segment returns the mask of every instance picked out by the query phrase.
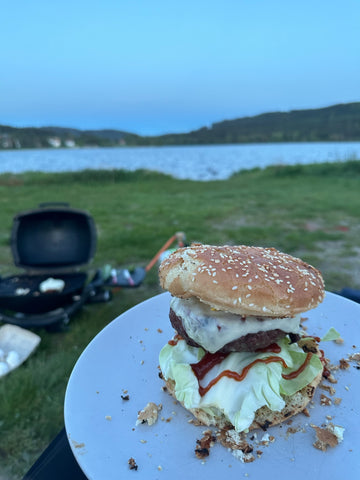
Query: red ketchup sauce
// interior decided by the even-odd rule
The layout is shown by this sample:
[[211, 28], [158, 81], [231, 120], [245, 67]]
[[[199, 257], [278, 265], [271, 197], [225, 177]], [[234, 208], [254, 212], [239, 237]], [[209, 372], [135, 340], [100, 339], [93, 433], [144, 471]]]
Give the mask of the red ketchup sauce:
[[331, 374], [330, 370], [327, 367], [327, 359], [326, 361], [324, 350], [320, 350], [321, 355], [320, 359], [323, 366], [323, 377], [327, 379]]
[[[224, 370], [204, 387], [199, 384], [199, 392], [200, 396], [204, 396], [221, 378], [225, 377], [230, 378], [236, 381], [240, 381], [244, 380], [250, 369], [255, 365], [259, 363], [269, 364], [275, 362], [280, 362], [285, 369], [287, 365], [281, 357], [273, 355], [263, 359], [256, 359], [244, 367], [240, 374], [230, 370]], [[221, 352], [211, 353], [207, 352], [199, 362], [191, 364], [190, 365], [199, 383], [210, 370], [225, 359], [230, 353], [219, 353]], [[288, 374], [282, 374], [282, 377], [287, 380], [296, 378], [300, 373], [304, 371], [310, 361], [312, 355], [309, 351], [303, 364], [295, 371], [291, 372]], [[259, 352], [268, 353], [280, 353], [281, 349], [277, 344], [272, 344], [265, 348], [257, 350]]]
[[287, 380], [293, 379], [297, 377], [301, 372], [303, 372], [309, 363], [312, 356], [312, 352], [308, 352], [305, 360], [303, 364], [295, 371], [291, 372], [288, 374], [282, 374], [282, 377]]
[[179, 341], [183, 339], [182, 335], [176, 334], [173, 339], [168, 341], [168, 344], [172, 346], [176, 346]]
[[257, 349], [256, 352], [263, 353], [279, 353], [281, 352], [281, 348], [278, 344], [274, 343], [264, 348]]
[[226, 370], [222, 371], [219, 375], [209, 382], [209, 384], [205, 387], [199, 386], [199, 392], [200, 396], [204, 396], [221, 378], [226, 377], [230, 378], [236, 381], [241, 381], [245, 378], [251, 367], [258, 363], [264, 363], [266, 364], [274, 362], [278, 362], [282, 363], [283, 367], [286, 368], [287, 366], [284, 360], [280, 357], [275, 356], [271, 356], [265, 359], [257, 359], [252, 362], [245, 367], [240, 374], [236, 372], [230, 370]]
[[214, 353], [206, 352], [204, 356], [198, 363], [190, 364], [193, 371], [198, 380], [198, 381], [202, 380], [209, 371], [215, 366], [223, 361], [227, 357], [229, 353], [222, 353], [218, 352]]

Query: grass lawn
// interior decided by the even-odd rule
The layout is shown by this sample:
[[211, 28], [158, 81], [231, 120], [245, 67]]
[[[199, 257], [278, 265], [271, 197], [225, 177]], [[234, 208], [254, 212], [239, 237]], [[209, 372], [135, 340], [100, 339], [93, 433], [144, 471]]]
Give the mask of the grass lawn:
[[[94, 218], [97, 228], [98, 241], [96, 255], [89, 268], [90, 272], [106, 264], [119, 267], [146, 266], [165, 241], [177, 231], [184, 231], [188, 241], [218, 244], [247, 244], [273, 247], [301, 257], [321, 270], [328, 290], [338, 290], [345, 286], [360, 288], [360, 226], [359, 222], [360, 200], [360, 161], [342, 163], [287, 167], [273, 167], [242, 172], [225, 181], [201, 182], [177, 180], [167, 176], [143, 171], [136, 172], [110, 171], [86, 171], [77, 173], [0, 175], [0, 275], [5, 276], [18, 271], [13, 264], [9, 243], [12, 217], [21, 211], [37, 207], [42, 202], [68, 202], [72, 207], [87, 210]], [[92, 338], [106, 325], [128, 308], [160, 292], [156, 265], [138, 289], [116, 291], [111, 302], [86, 305], [71, 321], [69, 331], [53, 333], [37, 330], [43, 340], [36, 351], [22, 366], [0, 381], [0, 478], [14, 479], [22, 476], [63, 426], [63, 401], [68, 378], [79, 355]]]

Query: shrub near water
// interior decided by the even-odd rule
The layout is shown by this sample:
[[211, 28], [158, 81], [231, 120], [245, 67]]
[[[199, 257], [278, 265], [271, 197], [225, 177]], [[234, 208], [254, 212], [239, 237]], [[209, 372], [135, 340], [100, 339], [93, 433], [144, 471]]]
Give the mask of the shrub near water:
[[[165, 242], [177, 231], [185, 231], [188, 240], [217, 244], [248, 244], [274, 247], [303, 258], [322, 270], [328, 290], [337, 290], [346, 285], [360, 288], [359, 233], [358, 213], [360, 209], [360, 161], [343, 163], [270, 168], [241, 172], [224, 181], [200, 182], [173, 179], [168, 176], [146, 171], [126, 172], [118, 170], [104, 171], [89, 171], [53, 174], [0, 175], [0, 272], [3, 276], [20, 271], [14, 267], [9, 244], [12, 219], [14, 215], [48, 201], [67, 202], [73, 207], [89, 211], [94, 218], [97, 228], [98, 240], [96, 256], [89, 268], [89, 276], [106, 264], [119, 267], [126, 266], [146, 265]], [[0, 381], [0, 474], [12, 480], [21, 477], [63, 426], [63, 403], [67, 380], [78, 357], [89, 342], [103, 327], [128, 308], [160, 292], [155, 265], [139, 289], [115, 291], [112, 302], [86, 305], [72, 320], [68, 332], [49, 333], [43, 330], [37, 331], [42, 339], [40, 346], [24, 365]]]

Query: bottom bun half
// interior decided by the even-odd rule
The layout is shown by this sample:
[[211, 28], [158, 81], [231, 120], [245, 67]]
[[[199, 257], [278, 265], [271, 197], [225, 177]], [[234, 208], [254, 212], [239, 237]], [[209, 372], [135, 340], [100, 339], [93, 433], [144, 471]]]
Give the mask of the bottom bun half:
[[[273, 411], [265, 405], [256, 411], [254, 420], [248, 429], [249, 431], [257, 429], [265, 430], [270, 427], [281, 423], [287, 420], [297, 414], [303, 412], [313, 397], [316, 389], [322, 379], [322, 371], [313, 379], [314, 380], [299, 391], [290, 396], [284, 396], [285, 406], [281, 411]], [[206, 411], [200, 408], [195, 408], [191, 409], [187, 409], [198, 421], [207, 426], [213, 426], [220, 429], [235, 428], [225, 415], [220, 412], [218, 416], [209, 415]], [[175, 393], [175, 383], [171, 378], [165, 381], [168, 392], [177, 400]], [[185, 408], [182, 402], [179, 403]]]

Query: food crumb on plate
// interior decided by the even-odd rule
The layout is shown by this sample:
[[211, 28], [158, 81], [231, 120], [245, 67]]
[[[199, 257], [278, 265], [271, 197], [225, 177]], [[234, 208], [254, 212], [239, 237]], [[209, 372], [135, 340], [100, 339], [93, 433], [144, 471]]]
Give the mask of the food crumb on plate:
[[203, 432], [203, 437], [200, 439], [196, 440], [196, 444], [195, 453], [196, 457], [200, 459], [203, 459], [209, 456], [210, 452], [210, 448], [214, 445], [216, 441], [216, 437], [211, 430], [207, 430]]
[[339, 364], [340, 369], [345, 370], [349, 369], [350, 367], [350, 365], [348, 361], [344, 359], [340, 359]]
[[145, 407], [145, 408], [139, 411], [136, 423], [136, 425], [147, 423], [150, 426], [157, 422], [158, 416], [158, 412], [162, 410], [162, 406], [161, 404], [157, 405], [153, 402], [149, 402]]
[[316, 435], [316, 440], [313, 444], [314, 447], [320, 450], [325, 452], [328, 447], [334, 447], [338, 445], [343, 439], [344, 427], [330, 423], [323, 427], [319, 427], [315, 425], [311, 425], [312, 428], [314, 428]]
[[319, 385], [321, 389], [326, 390], [332, 397], [336, 392], [335, 388], [329, 385], [321, 384]]
[[320, 404], [323, 406], [331, 406], [332, 404], [332, 402], [330, 398], [323, 394], [321, 394], [320, 399]]
[[232, 453], [235, 458], [243, 463], [249, 463], [254, 461], [255, 457], [253, 454], [253, 446], [247, 442], [246, 435], [243, 433], [239, 433], [234, 430], [236, 429], [223, 429], [218, 432], [217, 436], [221, 444], [229, 449]]
[[128, 461], [129, 466], [130, 470], [138, 470], [138, 466], [134, 458], [131, 457]]

